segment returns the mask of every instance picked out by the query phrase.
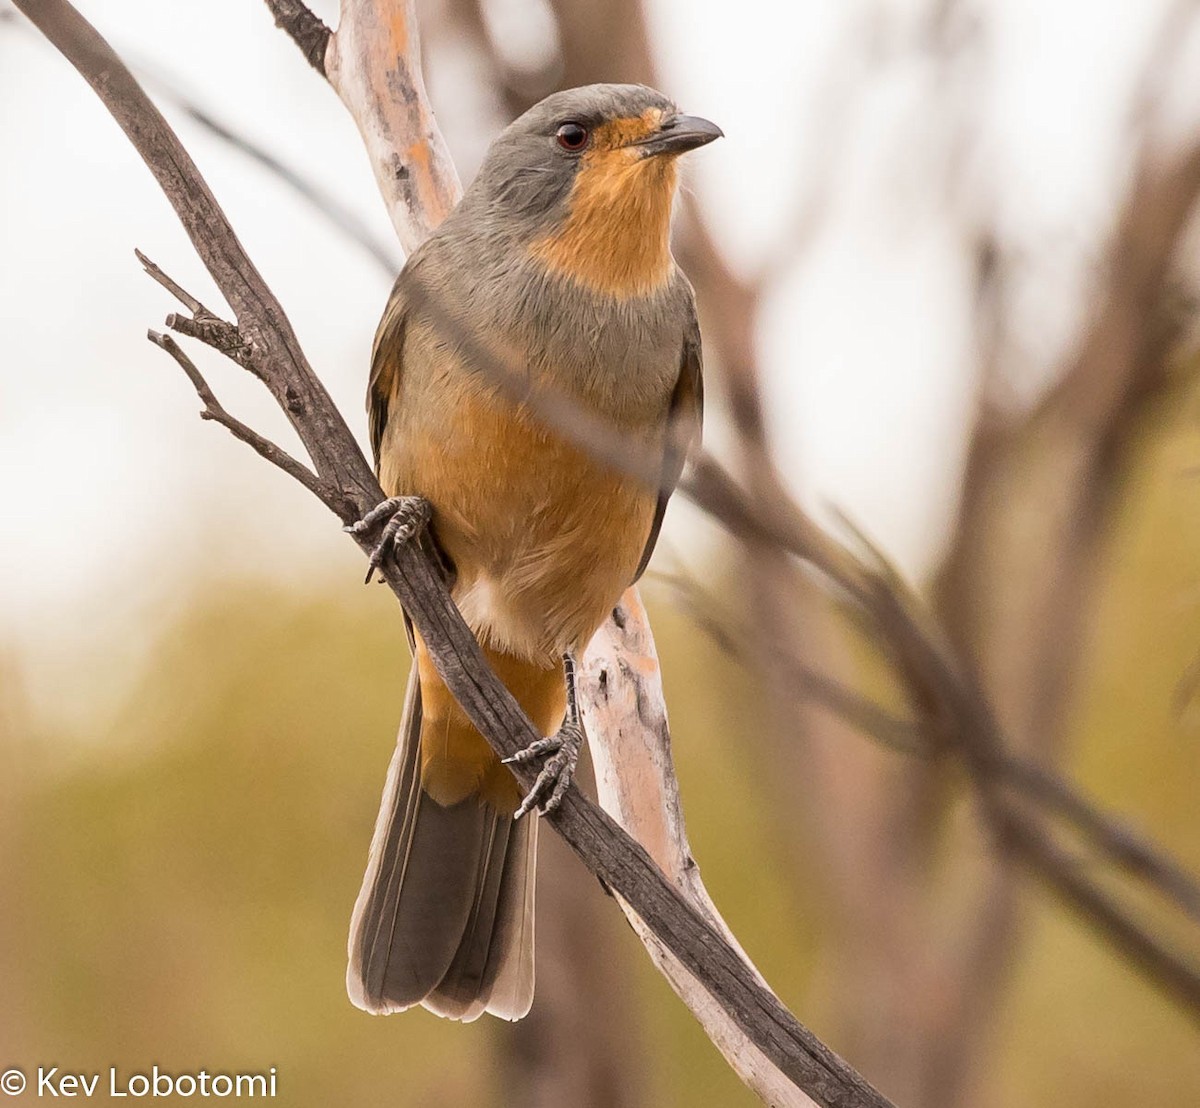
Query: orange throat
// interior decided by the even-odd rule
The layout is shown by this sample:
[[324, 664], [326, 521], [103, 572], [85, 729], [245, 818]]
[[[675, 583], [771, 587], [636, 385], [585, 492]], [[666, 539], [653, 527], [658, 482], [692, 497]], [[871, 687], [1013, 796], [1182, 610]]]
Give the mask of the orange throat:
[[636, 147], [622, 146], [606, 147], [599, 144], [582, 159], [569, 200], [569, 216], [557, 232], [532, 244], [531, 253], [552, 271], [595, 291], [623, 298], [647, 295], [663, 287], [671, 277], [673, 265], [669, 239], [671, 215], [677, 179], [676, 159], [671, 156], [641, 157]]

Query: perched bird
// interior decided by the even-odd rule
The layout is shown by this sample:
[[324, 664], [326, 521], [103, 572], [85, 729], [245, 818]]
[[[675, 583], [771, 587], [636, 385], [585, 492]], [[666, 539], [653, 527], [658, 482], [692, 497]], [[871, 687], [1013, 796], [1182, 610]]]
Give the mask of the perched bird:
[[[574, 660], [649, 560], [689, 440], [698, 438], [702, 405], [700, 340], [691, 286], [672, 258], [669, 236], [679, 156], [722, 135], [712, 122], [681, 114], [666, 96], [640, 85], [595, 85], [552, 94], [500, 133], [459, 205], [409, 259], [395, 284], [374, 343], [367, 405], [377, 473], [390, 499], [357, 526], [385, 527], [383, 543], [428, 522], [452, 582], [452, 596], [495, 671], [546, 738], [519, 757], [547, 759], [537, 787], [522, 803], [519, 786], [444, 686], [419, 635], [410, 632], [415, 654], [400, 731], [351, 928], [347, 982], [352, 1002], [371, 1012], [394, 1012], [419, 1003], [442, 1016], [469, 1021], [486, 1011], [514, 1021], [529, 1012], [533, 994], [534, 887], [539, 806], [553, 808], [569, 782], [583, 737], [573, 697]], [[528, 400], [539, 394], [557, 395], [602, 422], [619, 441], [663, 459], [658, 487], [599, 460]], [[513, 377], [530, 393], [514, 396]]]

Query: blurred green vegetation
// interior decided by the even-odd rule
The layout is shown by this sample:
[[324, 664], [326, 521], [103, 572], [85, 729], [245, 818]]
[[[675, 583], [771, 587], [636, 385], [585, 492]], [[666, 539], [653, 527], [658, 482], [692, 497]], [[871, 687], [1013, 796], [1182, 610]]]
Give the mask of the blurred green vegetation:
[[[154, 649], [115, 719], [97, 721], [95, 733], [50, 733], [20, 697], [19, 658], [0, 658], [0, 758], [8, 793], [0, 821], [0, 998], [0, 1063], [63, 1064], [74, 1069], [278, 1069], [281, 1102], [292, 1105], [497, 1105], [510, 1029], [488, 1019], [464, 1028], [419, 1012], [378, 1020], [352, 1009], [343, 990], [345, 936], [398, 719], [408, 657], [400, 619], [390, 595], [346, 580], [320, 582], [303, 596], [260, 580], [214, 581], [198, 576], [194, 592]], [[1200, 435], [1191, 419], [1143, 458], [1102, 571], [1104, 582], [1075, 729], [1073, 771], [1086, 788], [1200, 870], [1200, 758], [1195, 714], [1177, 706], [1179, 682], [1200, 649], [1200, 482], [1187, 472], [1200, 453]], [[674, 609], [653, 605], [691, 839], [707, 883], [744, 945], [783, 998], [820, 1033], [823, 1013], [813, 995], [823, 924], [816, 874], [799, 872], [777, 829], [798, 814], [777, 809], [755, 738], [765, 723], [752, 679]], [[988, 1105], [1200, 1104], [1200, 1051], [1192, 1025], [1035, 886], [1029, 898], [1028, 926], [986, 1081]], [[628, 929], [618, 927], [621, 963], [610, 972], [636, 1005], [650, 1104], [755, 1104], [649, 964]], [[594, 889], [595, 913], [616, 913], [612, 903]]]
[[[1200, 708], [1186, 678], [1200, 654], [1200, 429], [1200, 401], [1194, 388], [1185, 403], [1174, 394], [1144, 429], [1099, 573], [1099, 597], [1090, 623], [1070, 747], [1069, 771], [1084, 790], [1170, 852], [1194, 874], [1200, 873]], [[1029, 931], [1005, 1010], [993, 1076], [997, 1104], [1065, 1105], [1124, 1104], [1183, 1106], [1200, 1104], [1200, 1044], [1195, 1025], [1118, 960], [1110, 949], [1036, 888], [1029, 899]], [[1134, 899], [1145, 918], [1164, 926], [1169, 917], [1151, 896]], [[1196, 959], [1195, 931], [1164, 930]]]

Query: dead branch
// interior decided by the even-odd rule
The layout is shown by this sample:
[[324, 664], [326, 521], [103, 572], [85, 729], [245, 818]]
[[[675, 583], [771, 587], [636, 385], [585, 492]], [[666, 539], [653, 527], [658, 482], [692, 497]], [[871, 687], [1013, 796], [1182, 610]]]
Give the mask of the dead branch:
[[[740, 946], [710, 898], [688, 844], [678, 784], [670, 748], [670, 737], [655, 645], [636, 589], [629, 589], [613, 617], [602, 626], [579, 671], [580, 688], [589, 707], [590, 734], [605, 737], [591, 745], [599, 802], [622, 826], [649, 837], [639, 839], [669, 879], [738, 952], [765, 989], [769, 988]], [[636, 909], [617, 893], [618, 901], [655, 964], [695, 1015], [746, 1085], [772, 1106], [803, 1106], [813, 1103], [804, 1090], [783, 1083], [776, 1061], [747, 1038], [696, 975], [651, 931]]]
[[880, 643], [908, 689], [913, 707], [921, 714], [926, 729], [942, 748], [954, 751], [968, 770], [981, 810], [1000, 847], [1022, 862], [1085, 921], [1094, 927], [1162, 989], [1184, 1005], [1189, 1014], [1200, 1019], [1200, 969], [1187, 958], [1170, 949], [1105, 892], [1081, 874], [1073, 859], [1054, 843], [1047, 830], [1004, 794], [1003, 777], [994, 770], [1006, 753], [1006, 740], [969, 664], [953, 653], [950, 643], [889, 566], [871, 569], [827, 536], [798, 506], [781, 497], [762, 504], [749, 500], [718, 467], [702, 458], [683, 483], [690, 498], [742, 535], [773, 541], [822, 572], [869, 616]]
[[[154, 173], [213, 278], [234, 311], [249, 367], [267, 386], [296, 429], [312, 461], [324, 503], [347, 524], [363, 516], [383, 495], [353, 438], [303, 356], [285, 313], [245, 254], [222, 211], [177, 138], [108, 45], [66, 0], [18, 0], [17, 4], [88, 81]], [[820, 1104], [840, 1108], [887, 1105], [886, 1101], [799, 1023], [760, 982], [728, 940], [664, 877], [647, 853], [607, 816], [573, 790], [549, 821], [604, 883], [623, 898], [662, 944], [703, 985], [733, 1023], [778, 1069]], [[409, 543], [385, 569], [384, 577], [425, 639], [440, 674], [471, 719], [502, 755], [512, 754], [540, 736], [492, 672], [453, 603], [426, 550]], [[402, 228], [445, 208], [447, 195], [429, 193], [437, 181], [431, 176], [413, 186], [411, 212], [395, 221]], [[389, 42], [401, 46], [422, 105], [415, 26], [398, 10]], [[426, 168], [434, 164], [438, 148], [427, 128], [415, 148], [424, 150]], [[387, 126], [363, 130], [369, 142], [382, 139]], [[339, 62], [344, 67], [348, 39], [341, 40]], [[427, 108], [415, 116], [432, 127]], [[365, 552], [372, 538], [363, 535], [358, 541]], [[527, 786], [533, 775], [523, 771], [519, 775]], [[363, 9], [347, 0], [346, 11]]]
[[[942, 625], [959, 652], [977, 659], [980, 685], [1008, 737], [1010, 753], [1051, 771], [1064, 758], [1071, 704], [1096, 595], [1099, 555], [1126, 495], [1128, 474], [1147, 418], [1170, 389], [1167, 352], [1179, 332], [1180, 314], [1172, 303], [1170, 267], [1200, 186], [1196, 148], [1170, 152], [1155, 136], [1151, 110], [1181, 48], [1195, 5], [1183, 0], [1166, 12], [1134, 100], [1130, 133], [1134, 156], [1129, 188], [1117, 215], [1081, 340], [1065, 359], [1047, 396], [1025, 417], [1001, 411], [985, 397], [970, 442], [953, 539], [938, 575], [936, 599]], [[987, 966], [988, 972], [972, 972], [957, 1006], [944, 1012], [941, 1027], [960, 1028], [993, 1005], [1002, 983], [1000, 970], [1019, 924], [1015, 889], [1010, 874], [996, 861], [976, 876], [981, 911], [961, 930], [964, 966]], [[1160, 890], [1195, 920], [1195, 882], [1165, 858], [1146, 868], [1135, 857], [1123, 856], [1120, 831], [1096, 825], [1072, 802], [1058, 809], [1112, 861]], [[984, 389], [991, 387], [1004, 337], [995, 302], [1005, 271], [1003, 265], [980, 266]], [[1027, 773], [1019, 787], [1026, 799], [1039, 790]], [[1069, 865], [1060, 872], [1065, 883], [1076, 877]]]
[[265, 0], [275, 19], [276, 26], [285, 31], [293, 40], [311, 65], [321, 74], [325, 76], [325, 56], [331, 34], [330, 29], [303, 3], [298, 0]]
[[1102, 853], [1104, 858], [1133, 876], [1140, 878], [1170, 900], [1192, 919], [1200, 921], [1200, 884], [1174, 859], [1146, 841], [1137, 831], [1107, 816], [1063, 779], [1047, 769], [1015, 756], [1009, 756], [998, 762], [996, 770], [1022, 797], [1043, 805], [1069, 822]]
[[324, 73], [359, 128], [378, 186], [403, 248], [409, 252], [454, 208], [462, 191], [457, 172], [435, 119], [424, 87], [415, 0], [342, 0], [338, 28], [329, 40], [325, 54]]
[[[1099, 860], [1142, 880], [1192, 919], [1200, 920], [1200, 884], [1178, 861], [1149, 841], [1134, 828], [1101, 810], [1065, 779], [1048, 769], [1013, 754], [1000, 754], [990, 768], [1021, 802], [1068, 822], [1100, 854]], [[898, 716], [865, 695], [788, 657], [780, 661], [787, 666], [797, 690], [886, 748], [921, 758], [931, 757], [925, 732], [917, 721]], [[726, 614], [713, 612], [713, 600], [697, 582], [681, 572], [661, 579], [678, 593], [683, 608], [718, 647], [744, 662], [752, 657], [751, 630]]]

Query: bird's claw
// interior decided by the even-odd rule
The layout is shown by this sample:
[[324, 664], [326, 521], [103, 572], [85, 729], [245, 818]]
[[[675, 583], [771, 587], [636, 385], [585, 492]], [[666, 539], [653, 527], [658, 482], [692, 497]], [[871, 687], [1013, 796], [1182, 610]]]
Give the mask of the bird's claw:
[[582, 747], [584, 736], [582, 728], [578, 723], [568, 721], [552, 736], [538, 740], [516, 754], [503, 760], [505, 764], [522, 764], [546, 756], [546, 761], [534, 783], [514, 814], [514, 819], [519, 819], [535, 809], [544, 815], [552, 814], [559, 806], [572, 782]]
[[419, 535], [428, 524], [431, 517], [431, 507], [428, 501], [418, 496], [400, 496], [386, 499], [372, 509], [360, 520], [342, 529], [359, 537], [368, 534], [386, 520], [379, 541], [371, 552], [365, 583], [369, 583], [376, 571], [391, 552]]

